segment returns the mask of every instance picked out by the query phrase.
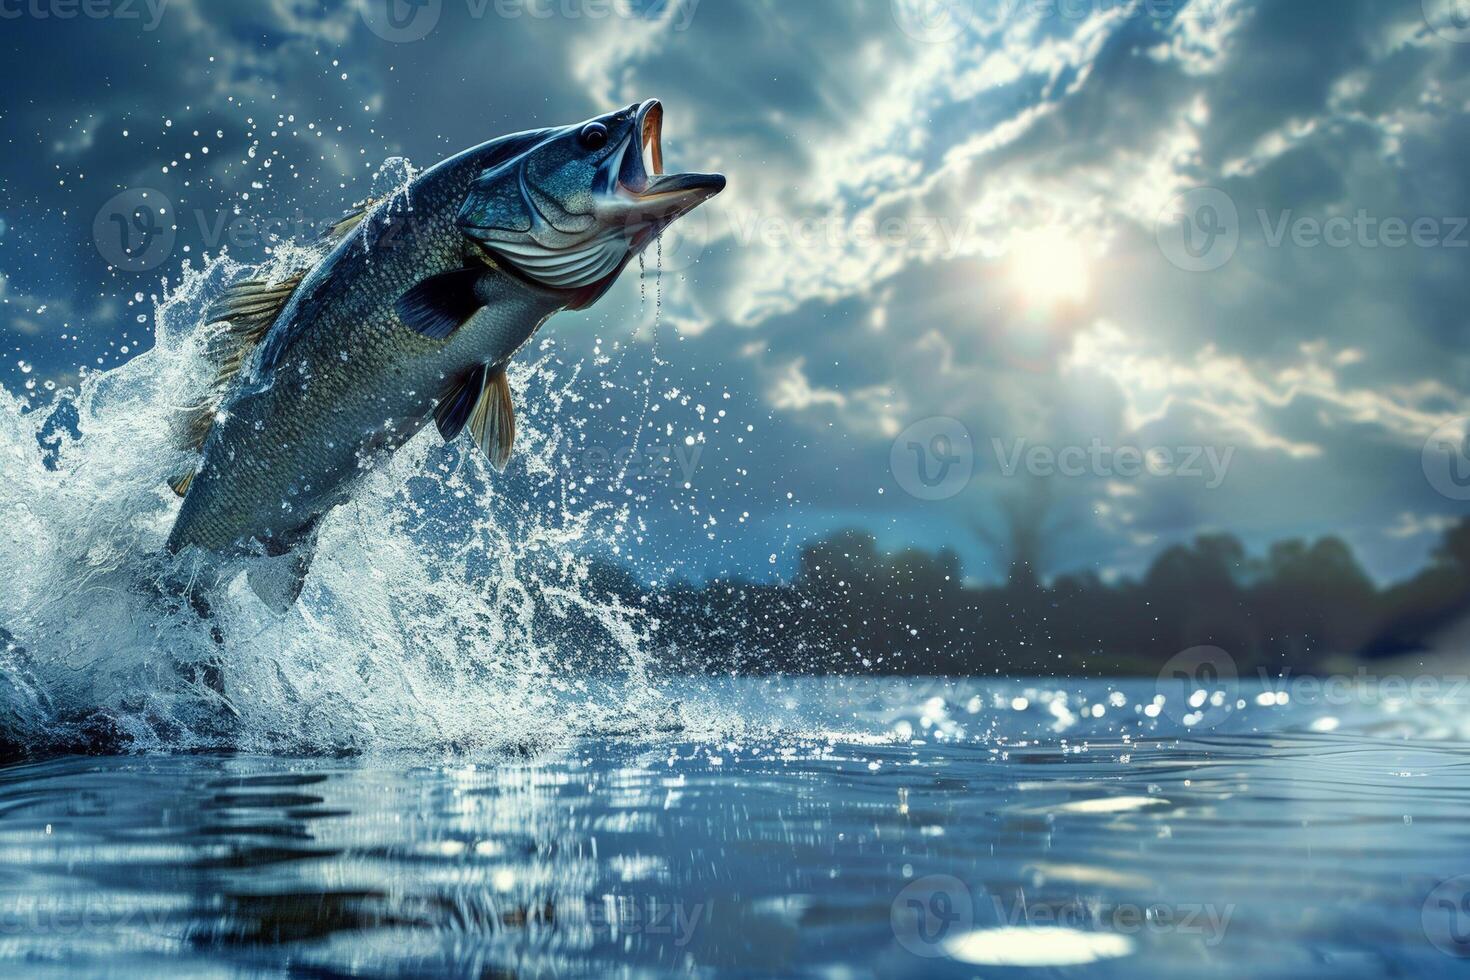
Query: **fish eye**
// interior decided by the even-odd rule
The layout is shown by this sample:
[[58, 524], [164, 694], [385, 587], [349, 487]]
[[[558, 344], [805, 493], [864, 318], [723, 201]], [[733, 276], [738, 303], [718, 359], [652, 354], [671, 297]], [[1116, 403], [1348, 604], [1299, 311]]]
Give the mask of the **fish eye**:
[[584, 127], [580, 134], [580, 141], [582, 146], [589, 151], [594, 151], [600, 149], [606, 145], [608, 140], [608, 130], [602, 123], [593, 122]]

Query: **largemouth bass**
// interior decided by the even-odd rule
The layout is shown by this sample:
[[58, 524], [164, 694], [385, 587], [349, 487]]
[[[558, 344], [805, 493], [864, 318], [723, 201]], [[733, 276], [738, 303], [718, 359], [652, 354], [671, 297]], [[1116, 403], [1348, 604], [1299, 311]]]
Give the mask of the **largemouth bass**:
[[499, 470], [511, 455], [515, 424], [505, 365], [554, 313], [587, 308], [607, 291], [630, 262], [672, 222], [723, 190], [726, 181], [718, 174], [663, 174], [661, 137], [662, 106], [654, 99], [576, 125], [510, 135], [462, 152], [417, 175], [407, 189], [411, 220], [380, 222], [351, 215], [334, 230], [342, 239], [318, 265], [281, 283], [250, 281], [231, 288], [211, 315], [210, 355], [219, 371], [213, 396], [180, 426], [181, 444], [199, 452], [197, 465], [170, 481], [184, 499], [167, 543], [173, 553], [196, 547], [209, 555], [255, 555], [270, 559], [251, 568], [251, 584], [264, 601], [282, 611], [295, 602], [310, 565], [318, 526], [325, 513], [345, 501], [362, 474], [433, 420], [446, 441], [467, 431]]

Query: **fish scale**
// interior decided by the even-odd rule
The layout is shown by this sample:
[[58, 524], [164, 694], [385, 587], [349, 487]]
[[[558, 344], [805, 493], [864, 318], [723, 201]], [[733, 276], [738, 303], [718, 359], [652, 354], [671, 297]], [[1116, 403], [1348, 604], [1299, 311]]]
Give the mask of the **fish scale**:
[[249, 540], [289, 547], [334, 500], [391, 419], [399, 421], [398, 443], [422, 427], [447, 381], [471, 367], [515, 350], [561, 302], [558, 296], [502, 272], [497, 275], [504, 299], [480, 311], [446, 343], [420, 336], [400, 323], [392, 305], [412, 282], [462, 266], [464, 239], [452, 218], [479, 166], [473, 151], [422, 174], [414, 188], [417, 218], [393, 235], [391, 244], [375, 242], [386, 227], [369, 215], [303, 281], [262, 346], [263, 356], [279, 338], [298, 334], [270, 368], [244, 380], [205, 443], [202, 463], [183, 505], [170, 542], [175, 551], [193, 545], [219, 552]]

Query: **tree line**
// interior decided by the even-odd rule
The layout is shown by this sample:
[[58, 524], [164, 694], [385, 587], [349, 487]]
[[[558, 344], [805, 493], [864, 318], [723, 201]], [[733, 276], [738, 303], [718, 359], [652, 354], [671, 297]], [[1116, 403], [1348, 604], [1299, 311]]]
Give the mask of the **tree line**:
[[1039, 552], [1017, 534], [1005, 583], [988, 585], [965, 582], [959, 557], [953, 550], [882, 553], [871, 533], [844, 530], [805, 546], [795, 580], [777, 585], [728, 579], [645, 588], [621, 565], [599, 562], [592, 573], [595, 586], [650, 615], [655, 654], [670, 669], [746, 673], [986, 674], [991, 673], [1152, 675], [1174, 654], [1194, 646], [1211, 645], [1226, 649], [1242, 668], [1308, 672], [1345, 657], [1380, 658], [1425, 650], [1470, 614], [1470, 522], [1469, 517], [1445, 533], [1427, 566], [1407, 580], [1380, 588], [1364, 571], [1348, 544], [1337, 537], [1283, 541], [1254, 556], [1231, 534], [1206, 534], [1163, 550], [1141, 576], [1108, 582], [1092, 572], [1067, 573], [1044, 582], [1033, 560]]

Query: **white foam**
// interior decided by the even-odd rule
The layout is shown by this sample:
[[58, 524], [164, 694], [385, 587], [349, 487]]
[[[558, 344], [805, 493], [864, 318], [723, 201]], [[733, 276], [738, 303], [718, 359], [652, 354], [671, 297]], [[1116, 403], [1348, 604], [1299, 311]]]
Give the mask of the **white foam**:
[[[245, 750], [403, 749], [541, 743], [606, 723], [621, 730], [667, 720], [667, 701], [649, 678], [642, 640], [649, 626], [641, 612], [598, 598], [588, 581], [587, 545], [612, 539], [628, 515], [613, 504], [576, 504], [556, 462], [575, 376], [558, 379], [549, 361], [523, 356], [510, 373], [520, 411], [518, 449], [531, 497], [498, 494], [480, 454], [443, 448], [430, 430], [403, 448], [323, 523], [320, 548], [300, 604], [284, 617], [273, 616], [237, 577], [213, 599], [214, 621], [164, 607], [154, 585], [179, 568], [162, 550], [178, 504], [164, 481], [188, 460], [168, 443], [174, 413], [203, 393], [208, 374], [200, 358], [202, 312], [227, 284], [252, 272], [225, 257], [185, 272], [155, 311], [155, 347], [114, 369], [84, 375], [78, 387], [36, 406], [0, 387], [0, 564], [8, 578], [0, 593], [0, 626], [15, 636], [12, 650], [0, 645], [0, 720], [18, 736], [55, 730], [60, 718], [104, 711], [143, 749], [187, 749], [219, 741], [220, 700], [189, 668], [217, 662], [225, 693], [241, 715], [227, 730], [230, 742]], [[286, 246], [272, 262], [282, 268], [312, 256]], [[576, 644], [557, 641], [567, 623], [576, 623]], [[76, 433], [55, 422], [71, 417]]]

